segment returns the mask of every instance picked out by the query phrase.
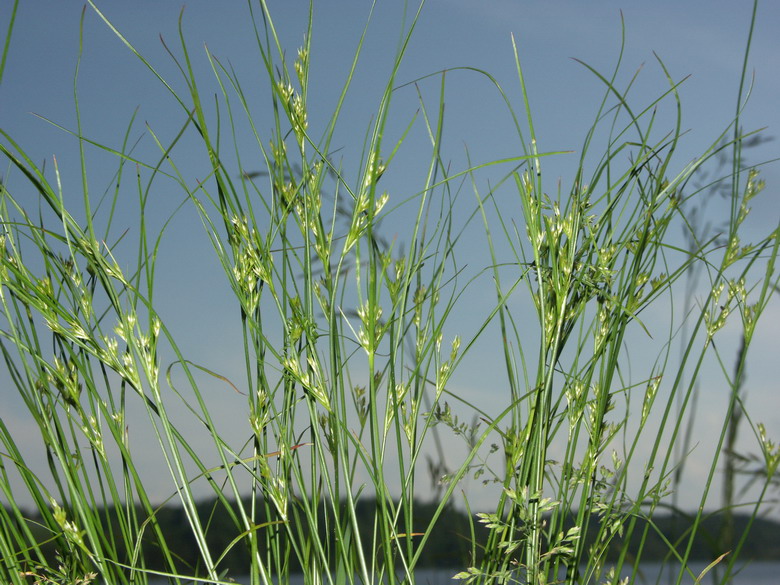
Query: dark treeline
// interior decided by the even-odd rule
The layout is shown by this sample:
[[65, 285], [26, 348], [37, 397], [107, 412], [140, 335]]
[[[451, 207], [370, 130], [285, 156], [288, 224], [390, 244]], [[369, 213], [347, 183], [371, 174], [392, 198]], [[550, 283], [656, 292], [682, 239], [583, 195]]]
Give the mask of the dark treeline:
[[[481, 557], [481, 545], [488, 532], [475, 521], [473, 527], [477, 543], [472, 548], [471, 539], [472, 527], [466, 514], [456, 508], [447, 508], [439, 518], [420, 556], [418, 567], [465, 568]], [[214, 500], [200, 502], [196, 508], [205, 530], [209, 549], [214, 560], [225, 554], [219, 565], [237, 575], [250, 565], [250, 551], [237, 528], [238, 506]], [[669, 547], [664, 538], [679, 551], [685, 550], [692, 518], [683, 514], [653, 516], [654, 527], [646, 531], [642, 522], [635, 528], [628, 551], [635, 554], [644, 536], [642, 561], [657, 561], [668, 557]], [[155, 515], [158, 530], [164, 535], [165, 545], [177, 568], [182, 571], [197, 569], [199, 553], [197, 544], [184, 510], [178, 504], [160, 507]], [[296, 513], [291, 513], [288, 527], [278, 523], [265, 525], [263, 507], [260, 503], [257, 521], [261, 555], [266, 559], [283, 559], [293, 573], [301, 569], [298, 554], [286, 548], [290, 545], [285, 534], [289, 528], [295, 531]], [[755, 520], [739, 558], [744, 560], [780, 560], [780, 523], [760, 518]], [[718, 549], [719, 535], [723, 521], [721, 516], [715, 514], [703, 519], [691, 549], [691, 560], [708, 561], [727, 551]], [[140, 554], [145, 568], [157, 570], [170, 569], [151, 523], [145, 527]], [[105, 538], [112, 538], [118, 562], [132, 564], [131, 551], [126, 550], [120, 532], [122, 524], [115, 508], [98, 510], [106, 529]], [[368, 559], [379, 554], [371, 548], [376, 501], [362, 498], [356, 505], [357, 523], [367, 549], [364, 553]], [[438, 504], [417, 502], [414, 507], [414, 532], [424, 532]], [[326, 550], [334, 550], [333, 543], [335, 535], [327, 528], [333, 521], [326, 518], [325, 508], [321, 506], [319, 513], [321, 530], [320, 539]], [[40, 543], [51, 539], [52, 534], [41, 527], [39, 518], [31, 518], [28, 525]], [[734, 534], [741, 535], [747, 527], [749, 516], [736, 515], [734, 519]], [[54, 558], [57, 543], [55, 538], [43, 548]], [[139, 507], [134, 512], [140, 525], [147, 517]], [[590, 530], [587, 536], [586, 547], [594, 539], [596, 530]], [[613, 540], [612, 549], [616, 554], [623, 544]], [[281, 555], [268, 554], [268, 546], [277, 548]], [[412, 535], [412, 542], [419, 541], [420, 535]], [[249, 509], [250, 501], [244, 501], [244, 509]], [[405, 543], [407, 537], [403, 535], [398, 538]], [[128, 510], [122, 509], [122, 514], [127, 516]], [[399, 527], [397, 532], [404, 534], [404, 530]]]

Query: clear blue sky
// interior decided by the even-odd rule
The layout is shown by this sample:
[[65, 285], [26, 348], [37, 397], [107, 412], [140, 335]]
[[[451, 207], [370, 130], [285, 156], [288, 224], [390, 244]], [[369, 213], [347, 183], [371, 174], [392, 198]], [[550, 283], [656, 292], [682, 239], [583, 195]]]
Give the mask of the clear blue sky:
[[[467, 65], [491, 72], [522, 111], [510, 35], [518, 42], [541, 151], [579, 150], [604, 88], [573, 56], [606, 73], [612, 70], [620, 48], [622, 10], [627, 38], [621, 79], [625, 82], [644, 64], [631, 96], [644, 105], [667, 89], [666, 79], [653, 54], [659, 55], [676, 81], [691, 75], [680, 88], [685, 135], [677, 161], [681, 167], [715, 140], [735, 115], [736, 95], [749, 22], [749, 4], [729, 1], [583, 2], [578, 1], [528, 2], [521, 0], [428, 0], [398, 79], [399, 84], [442, 69]], [[0, 92], [0, 125], [38, 161], [57, 159], [65, 182], [80, 197], [77, 144], [71, 136], [31, 114], [35, 113], [74, 130], [73, 78], [76, 65], [81, 3], [68, 0], [22, 1]], [[79, 88], [84, 134], [117, 149], [135, 109], [140, 108], [132, 136], [141, 139], [136, 154], [152, 159], [156, 150], [143, 124], [164, 138], [172, 139], [183, 120], [182, 112], [166, 90], [87, 7]], [[242, 368], [234, 331], [224, 300], [230, 292], [208, 275], [218, 269], [194, 211], [182, 210], [174, 219], [160, 257], [159, 310], [191, 359], [227, 375]], [[256, 121], [261, 132], [269, 130], [271, 118], [262, 112], [267, 91], [244, 2], [187, 1], [183, 28], [204, 86], [215, 92], [202, 45], [237, 70], [248, 94], [257, 97]], [[448, 76], [445, 158], [456, 168], [465, 166], [464, 146], [476, 163], [522, 154], [494, 88], [479, 74], [456, 70]], [[380, 0], [375, 9], [363, 54], [334, 145], [348, 170], [358, 160], [365, 131], [377, 106], [398, 40], [403, 13], [400, 0]], [[328, 120], [368, 15], [369, 1], [316, 2], [310, 97], [312, 134]], [[162, 74], [182, 90], [180, 77], [160, 42], [160, 34], [178, 55], [177, 21], [182, 4], [171, 0], [136, 0], [132, 2], [96, 2], [110, 20]], [[747, 130], [767, 126], [767, 136], [780, 133], [780, 37], [780, 5], [768, 0], [761, 5], [750, 62], [756, 83], [742, 121]], [[780, 438], [780, 401], [777, 390], [780, 306], [771, 303], [750, 356], [748, 407], [775, 438]], [[478, 347], [454, 383], [466, 394], [482, 391], [486, 405], [497, 406], [502, 397], [501, 365], [489, 347]], [[423, 130], [418, 127], [388, 173], [387, 185], [397, 193], [418, 191], [427, 160]], [[308, 1], [269, 1], [287, 52], [293, 56], [305, 30]], [[713, 377], [694, 427], [699, 446], [695, 460], [708, 461], [706, 446], [712, 444], [711, 424], [725, 404], [727, 386]], [[778, 222], [780, 178], [777, 164], [762, 169], [768, 187], [749, 220], [750, 227], [764, 234]], [[23, 436], [35, 441], [11, 386], [0, 385], [0, 415]], [[208, 164], [194, 140], [180, 146], [177, 159], [190, 182], [208, 175]], [[114, 168], [113, 161], [100, 153], [89, 152], [92, 192], [98, 194], [108, 187]], [[400, 91], [393, 114], [398, 126], [394, 140], [419, 105], [412, 87]], [[566, 186], [577, 155], [551, 160], [545, 170], [552, 191], [558, 176]], [[217, 415], [242, 421], [242, 398], [222, 395], [214, 407]], [[172, 188], [155, 194], [160, 218], [165, 219], [183, 198]], [[777, 157], [780, 151], [777, 140], [747, 153], [753, 163]], [[472, 330], [477, 322], [466, 313], [450, 328]], [[485, 297], [476, 296], [470, 309], [486, 309], [490, 283], [485, 280]], [[5, 32], [11, 1], [1, 0], [0, 29]], [[159, 497], [171, 492], [160, 473], [150, 472], [152, 486], [159, 476]], [[690, 481], [698, 483], [706, 469], [693, 462], [689, 469]], [[436, 95], [438, 78], [420, 84], [429, 97]], [[466, 261], [474, 267], [483, 259], [466, 251]], [[121, 211], [131, 214], [132, 201]]]

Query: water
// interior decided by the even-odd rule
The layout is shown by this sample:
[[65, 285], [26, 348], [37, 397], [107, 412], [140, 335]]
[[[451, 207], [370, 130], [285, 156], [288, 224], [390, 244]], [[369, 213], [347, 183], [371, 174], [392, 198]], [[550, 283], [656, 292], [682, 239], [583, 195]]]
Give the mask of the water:
[[[732, 585], [778, 585], [780, 581], [780, 561], [757, 561], [744, 566], [731, 581]], [[635, 585], [672, 585], [676, 582], [677, 572], [669, 573], [668, 569], [663, 570], [661, 563], [643, 563], [640, 567], [640, 576], [634, 581]], [[463, 582], [450, 579], [460, 569], [417, 569], [416, 576], [416, 585], [456, 585]], [[706, 567], [706, 563], [691, 563], [691, 570], [697, 575]], [[290, 578], [290, 585], [303, 585], [304, 581], [302, 575], [295, 575]], [[702, 581], [702, 585], [714, 585], [712, 578], [712, 573], [708, 573]], [[251, 579], [247, 576], [236, 578], [236, 584], [249, 584]], [[150, 585], [167, 585], [167, 580], [150, 580]], [[694, 578], [686, 576], [682, 582], [685, 585], [693, 585]], [[629, 576], [626, 568], [621, 576]], [[591, 581], [596, 585], [599, 581]]]
[[[774, 561], [758, 561], [744, 565], [738, 564], [738, 568], [732, 576], [731, 585], [777, 585], [780, 581], [780, 562]], [[642, 576], [634, 582], [638, 585], [643, 584], [664, 585], [676, 583], [678, 571], [670, 572], [668, 568], [664, 570], [660, 563], [644, 563], [639, 566]], [[691, 571], [697, 576], [706, 568], [707, 562], [690, 563]], [[714, 569], [703, 577], [700, 585], [715, 585], [713, 578]], [[682, 581], [683, 585], [693, 585], [694, 578], [686, 575]], [[723, 569], [717, 575], [723, 578]]]

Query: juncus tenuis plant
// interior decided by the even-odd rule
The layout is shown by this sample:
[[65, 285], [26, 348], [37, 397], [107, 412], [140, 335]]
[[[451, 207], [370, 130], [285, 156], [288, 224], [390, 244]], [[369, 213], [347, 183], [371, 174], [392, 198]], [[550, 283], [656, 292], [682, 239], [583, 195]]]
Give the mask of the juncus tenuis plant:
[[[192, 54], [182, 25], [178, 46], [166, 46], [186, 88], [178, 92], [91, 1], [89, 7], [181, 105], [181, 130], [168, 140], [147, 128], [159, 152], [146, 159], [129, 147], [133, 121], [119, 150], [90, 140], [77, 126], [84, 198], [74, 203], [56, 165], [46, 172], [4, 131], [0, 148], [12, 172], [0, 187], [2, 346], [7, 369], [46, 450], [49, 477], [41, 477], [5, 424], [0, 424], [3, 495], [0, 574], [4, 582], [147, 582], [153, 577], [221, 583], [236, 575], [232, 561], [240, 557], [253, 583], [287, 582], [299, 570], [307, 583], [410, 582], [442, 514], [467, 473], [497, 485], [497, 507], [476, 513], [462, 579], [483, 582], [615, 582], [625, 571], [631, 533], [650, 529], [653, 511], [666, 498], [673, 446], [683, 427], [671, 407], [680, 396], [685, 406], [694, 386], [676, 372], [699, 367], [729, 317], [741, 316], [746, 349], [776, 280], [772, 270], [777, 250], [776, 232], [746, 245], [740, 234], [750, 201], [763, 187], [756, 172], [742, 170], [738, 119], [732, 135], [680, 170], [673, 156], [681, 136], [680, 123], [658, 136], [654, 108], [677, 103], [677, 85], [638, 111], [612, 76], [602, 77], [606, 92], [568, 188], [550, 192], [537, 137], [517, 51], [526, 121], [523, 127], [506, 96], [507, 112], [526, 151], [519, 156], [452, 172], [442, 161], [445, 78], [433, 109], [420, 92], [420, 111], [397, 142], [389, 142], [390, 102], [404, 84], [396, 76], [420, 12], [402, 36], [357, 165], [338, 161], [333, 142], [354, 72], [351, 68], [330, 119], [314, 121], [310, 90], [315, 24], [313, 3], [302, 44], [291, 51], [278, 38], [271, 9], [262, 1], [248, 6], [270, 109], [270, 131], [261, 125], [238, 73], [211, 52]], [[190, 359], [160, 309], [156, 272], [169, 223], [152, 226], [153, 194], [162, 187], [182, 193], [182, 205], [196, 211], [231, 299], [241, 371], [227, 371]], [[686, 338], [684, 363], [672, 365], [668, 357], [674, 331], [659, 347], [658, 359], [636, 378], [624, 371], [627, 336], [648, 330], [642, 316], [661, 310], [680, 279], [696, 264], [707, 265], [708, 290]], [[688, 226], [689, 180], [716, 152], [732, 148], [731, 211], [725, 246], [715, 239], [700, 241], [685, 255], [669, 232], [673, 226]], [[497, 415], [450, 390], [456, 368], [493, 320], [501, 333], [497, 346], [506, 363], [506, 400]], [[139, 452], [129, 438], [139, 411], [145, 414], [183, 518], [184, 535], [167, 533], [161, 520], [167, 509], [151, 500]], [[420, 474], [436, 433], [448, 426], [468, 442], [465, 457], [441, 479], [435, 511], [421, 522], [413, 505], [422, 492]], [[411, 126], [422, 123], [430, 141], [430, 163], [414, 197], [384, 188]], [[497, 299], [470, 335], [451, 334], [459, 300], [473, 280], [487, 276]], [[107, 206], [90, 199], [87, 147], [115, 156], [117, 185]], [[460, 239], [470, 221], [483, 218], [489, 259], [469, 275], [458, 262]], [[209, 165], [204, 176], [188, 177], [176, 156], [193, 134]], [[479, 187], [480, 171], [510, 165], [500, 187], [517, 195], [510, 207]], [[241, 412], [225, 422], [205, 389], [211, 384], [242, 397]], [[119, 231], [113, 210], [131, 187], [137, 198], [137, 218]], [[461, 214], [454, 180], [472, 180], [476, 202]], [[511, 302], [522, 288], [527, 290], [535, 324], [524, 323]], [[767, 468], [775, 472], [778, 451], [756, 425]], [[396, 239], [388, 243], [381, 223], [408, 209]], [[474, 425], [460, 424], [449, 403], [458, 401], [477, 414]], [[670, 544], [670, 554], [686, 563], [691, 541]], [[601, 157], [590, 163], [603, 124], [610, 124]], [[39, 515], [33, 524], [19, 505], [20, 489]], [[247, 427], [243, 443], [230, 438], [237, 418]], [[204, 487], [214, 498], [206, 514], [196, 499]], [[197, 74], [200, 59], [211, 69], [212, 88]], [[36, 194], [34, 207], [14, 192], [20, 185]], [[127, 228], [135, 251], [130, 255], [119, 245]], [[616, 548], [618, 561], [605, 571], [608, 548]], [[357, 510], [367, 500], [372, 508], [369, 523]], [[240, 138], [249, 130], [252, 155]]]

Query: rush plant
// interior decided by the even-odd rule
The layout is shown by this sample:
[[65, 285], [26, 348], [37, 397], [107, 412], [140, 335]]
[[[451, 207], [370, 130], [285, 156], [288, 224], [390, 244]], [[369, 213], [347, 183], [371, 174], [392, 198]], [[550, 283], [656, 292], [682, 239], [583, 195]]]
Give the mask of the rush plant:
[[[618, 81], [619, 64], [608, 76], [590, 69], [605, 89], [573, 177], [553, 194], [543, 166], [552, 152], [540, 152], [518, 49], [514, 48], [524, 116], [494, 78], [478, 70], [500, 95], [525, 151], [513, 159], [474, 164], [453, 172], [442, 154], [446, 75], [433, 108], [424, 98], [397, 142], [389, 142], [390, 105], [400, 88], [413, 89], [397, 75], [423, 6], [422, 2], [401, 39], [358, 161], [336, 162], [333, 146], [368, 26], [329, 121], [310, 121], [312, 38], [317, 32], [313, 2], [300, 47], [283, 47], [266, 0], [247, 3], [272, 116], [270, 131], [258, 122], [240, 76], [215, 54], [190, 52], [182, 19], [179, 43], [167, 48], [181, 78], [168, 80], [90, 0], [91, 9], [182, 107], [180, 131], [168, 140], [147, 128], [159, 151], [154, 158], [138, 158], [131, 147], [133, 120], [119, 149], [96, 142], [82, 131], [78, 96], [76, 102], [82, 185], [64, 184], [57, 163], [45, 170], [3, 129], [0, 150], [9, 167], [0, 187], [0, 340], [8, 378], [23, 402], [47, 457], [45, 473], [29, 460], [28, 449], [0, 418], [0, 579], [5, 583], [147, 583], [151, 581], [225, 583], [236, 576], [228, 560], [240, 549], [253, 584], [287, 583], [300, 570], [305, 583], [411, 583], [442, 512], [457, 504], [460, 481], [475, 475], [496, 487], [496, 508], [471, 511], [470, 556], [456, 577], [470, 583], [633, 582], [641, 552], [628, 547], [632, 534], [653, 530], [653, 513], [665, 500], [694, 385], [706, 357], [721, 357], [714, 341], [728, 320], [739, 322], [745, 344], [733, 378], [723, 368], [733, 401], [723, 416], [720, 443], [724, 444], [739, 395], [740, 376], [758, 322], [776, 286], [777, 229], [747, 244], [741, 233], [750, 202], [764, 188], [756, 169], [742, 169], [740, 112], [708, 151], [681, 168], [674, 155], [682, 135], [676, 79], [651, 103], [636, 109]], [[231, 372], [192, 360], [159, 309], [158, 268], [170, 222], [151, 222], [160, 188], [182, 193], [181, 207], [196, 211], [219, 270], [209, 276], [229, 292], [241, 367]], [[451, 390], [456, 369], [476, 343], [492, 343], [505, 360], [505, 401], [496, 413]], [[129, 438], [137, 424], [150, 429], [197, 560], [187, 563], [158, 519], [164, 510], [149, 494], [142, 456]], [[729, 152], [734, 165], [725, 178], [731, 211], [722, 235], [700, 238], [687, 214], [704, 190], [691, 188], [691, 179], [715, 155]], [[466, 440], [465, 458], [440, 479], [436, 511], [421, 524], [414, 505], [437, 434], [447, 431]], [[386, 192], [380, 180], [394, 165], [413, 126], [422, 124], [429, 140], [429, 163], [415, 195]], [[453, 334], [463, 299], [475, 282], [490, 282], [496, 300], [468, 336]], [[694, 266], [706, 273], [706, 291], [690, 313], [684, 340], [671, 307], [680, 281]], [[650, 334], [645, 318], [669, 322], [646, 371], [629, 373], [628, 336]], [[88, 149], [115, 157], [115, 189], [99, 202], [91, 196]], [[468, 273], [458, 260], [465, 228], [482, 220], [488, 254], [484, 265]], [[188, 176], [176, 156], [193, 136], [209, 163], [203, 177]], [[242, 395], [243, 410], [228, 421], [217, 417], [209, 392], [215, 387]], [[780, 461], [780, 453], [758, 424], [747, 420], [764, 457], [767, 487]], [[682, 579], [702, 514], [698, 513], [685, 540], [668, 544]], [[656, 111], [668, 103], [678, 114], [673, 127], [659, 132]], [[386, 241], [382, 223], [409, 209], [394, 241]], [[228, 437], [236, 419], [249, 426], [249, 439], [240, 445]], [[133, 191], [137, 202], [132, 222], [114, 212]], [[479, 178], [483, 171], [501, 171], [503, 179], [486, 192]], [[212, 533], [227, 522], [235, 536], [215, 547]], [[696, 245], [686, 251], [671, 231], [688, 228]], [[204, 486], [214, 499], [208, 515], [197, 505]], [[700, 499], [705, 504], [719, 464], [716, 457]], [[473, 186], [472, 204], [457, 195], [456, 182]], [[203, 58], [214, 75], [208, 83], [195, 74]], [[357, 515], [366, 500], [373, 508], [369, 527]], [[460, 423], [451, 405], [475, 417], [472, 425]], [[684, 346], [682, 362], [672, 360], [673, 341]], [[723, 562], [730, 569], [739, 558], [739, 545]], [[251, 154], [241, 138], [249, 129]], [[33, 501], [33, 513], [16, 503]]]

